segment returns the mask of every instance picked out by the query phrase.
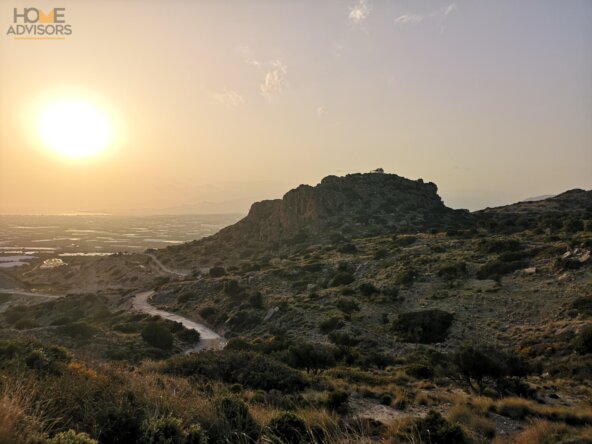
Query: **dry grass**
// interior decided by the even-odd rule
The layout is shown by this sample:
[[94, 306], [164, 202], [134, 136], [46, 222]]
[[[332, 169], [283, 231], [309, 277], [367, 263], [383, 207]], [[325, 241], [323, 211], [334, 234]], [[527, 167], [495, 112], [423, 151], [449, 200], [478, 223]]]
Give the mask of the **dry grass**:
[[43, 431], [44, 425], [41, 421], [42, 415], [38, 405], [33, 402], [34, 396], [34, 391], [29, 383], [21, 382], [13, 382], [9, 383], [5, 383], [0, 393], [0, 444], [17, 444], [29, 442], [34, 436], [41, 436]]
[[450, 409], [447, 416], [451, 422], [461, 424], [466, 431], [475, 438], [482, 437], [491, 438], [495, 437], [496, 429], [495, 423], [488, 418], [478, 409], [473, 410], [471, 406], [467, 404], [459, 404]]

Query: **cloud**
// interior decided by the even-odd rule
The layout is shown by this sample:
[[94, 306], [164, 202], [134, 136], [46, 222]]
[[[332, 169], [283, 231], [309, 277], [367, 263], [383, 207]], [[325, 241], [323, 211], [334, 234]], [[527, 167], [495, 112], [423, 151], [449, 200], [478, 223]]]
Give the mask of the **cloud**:
[[369, 5], [367, 0], [358, 0], [356, 4], [350, 8], [349, 19], [355, 24], [361, 23], [369, 16], [371, 9], [370, 5]]
[[447, 7], [444, 11], [444, 15], [447, 16], [453, 12], [457, 9], [457, 7], [455, 3], [451, 3], [451, 4], [447, 6]]
[[229, 90], [225, 89], [222, 93], [213, 93], [213, 97], [221, 104], [232, 108], [236, 108], [244, 103], [244, 97], [237, 92], [233, 90]]
[[397, 24], [415, 24], [420, 22], [424, 20], [424, 16], [420, 14], [405, 14], [396, 18], [394, 21]]
[[408, 13], [401, 15], [394, 20], [395, 25], [403, 24], [410, 25], [419, 23], [423, 21], [434, 21], [438, 22], [442, 24], [450, 14], [457, 10], [457, 6], [456, 3], [450, 3], [447, 7], [435, 10], [431, 12], [426, 14], [412, 13]]
[[263, 82], [260, 85], [260, 90], [264, 97], [270, 102], [273, 98], [273, 97], [280, 93], [285, 89], [287, 82], [287, 66], [279, 60], [274, 60], [270, 62], [270, 69], [265, 74]]

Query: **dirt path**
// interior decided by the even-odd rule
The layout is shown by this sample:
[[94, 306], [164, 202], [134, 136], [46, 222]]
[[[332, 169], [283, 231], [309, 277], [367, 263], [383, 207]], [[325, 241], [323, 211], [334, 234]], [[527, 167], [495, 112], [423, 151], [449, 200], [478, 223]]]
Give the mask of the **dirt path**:
[[216, 332], [201, 324], [174, 313], [159, 309], [150, 304], [149, 299], [156, 292], [152, 291], [144, 291], [135, 294], [132, 303], [134, 309], [147, 314], [155, 316], [159, 316], [165, 319], [181, 323], [185, 328], [194, 330], [200, 333], [200, 341], [198, 345], [185, 351], [184, 354], [192, 353], [208, 349], [222, 349], [226, 344], [226, 340]]
[[0, 289], [0, 293], [10, 294], [14, 295], [27, 296], [47, 298], [55, 299], [56, 298], [62, 297], [62, 295], [56, 295], [44, 293], [36, 292], [32, 292], [24, 290], [16, 289]]
[[188, 271], [174, 270], [164, 265], [155, 255], [148, 253], [145, 254], [150, 257], [160, 270], [161, 270], [166, 273], [171, 274], [172, 274], [183, 277], [191, 275]]

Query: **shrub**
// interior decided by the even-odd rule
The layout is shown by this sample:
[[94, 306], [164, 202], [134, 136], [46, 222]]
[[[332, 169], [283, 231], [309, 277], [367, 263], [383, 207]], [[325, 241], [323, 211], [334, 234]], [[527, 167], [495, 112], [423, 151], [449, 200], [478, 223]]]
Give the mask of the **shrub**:
[[571, 219], [566, 220], [563, 227], [564, 231], [569, 232], [567, 233], [572, 233], [585, 230], [584, 229], [584, 222], [580, 219], [571, 218]]
[[335, 344], [348, 347], [356, 346], [360, 341], [346, 332], [339, 332], [333, 331], [328, 336], [329, 340]]
[[385, 393], [380, 396], [380, 404], [387, 406], [389, 406], [392, 404], [393, 398], [392, 394], [388, 393]]
[[458, 262], [450, 264], [447, 264], [443, 266], [438, 270], [437, 275], [442, 278], [448, 280], [458, 278], [463, 276], [466, 274], [467, 270], [466, 262], [462, 261], [463, 262]]
[[336, 303], [336, 307], [346, 314], [350, 314], [354, 312], [355, 311], [359, 311], [360, 309], [359, 304], [354, 300], [350, 298], [345, 298], [343, 297], [338, 299]]
[[283, 391], [296, 391], [304, 388], [307, 384], [301, 373], [267, 356], [248, 351], [222, 350], [220, 351], [208, 351], [185, 356], [179, 356], [169, 359], [163, 368], [163, 372], [184, 376], [202, 376], [208, 379], [221, 380], [227, 383], [237, 383], [250, 388], [268, 390], [275, 389]]
[[333, 316], [329, 318], [322, 321], [319, 325], [319, 329], [322, 334], [327, 334], [337, 329], [342, 328], [345, 324], [342, 318], [338, 316]]
[[141, 335], [143, 340], [152, 346], [158, 348], [165, 350], [170, 350], [173, 345], [173, 335], [167, 328], [160, 324], [156, 322], [151, 322], [142, 330]]
[[245, 437], [248, 442], [255, 442], [259, 436], [260, 432], [260, 428], [251, 415], [246, 404], [239, 398], [233, 396], [229, 396], [220, 399], [217, 403], [216, 409], [218, 414], [218, 422], [212, 431], [214, 442], [245, 442]]
[[386, 258], [388, 255], [388, 251], [385, 249], [378, 249], [380, 250], [376, 250], [373, 255], [373, 259], [378, 260], [380, 260]]
[[291, 345], [288, 351], [288, 361], [292, 367], [305, 369], [308, 372], [312, 372], [317, 373], [321, 370], [335, 366], [335, 358], [333, 348], [322, 344], [302, 343]]
[[331, 410], [341, 414], [344, 414], [348, 412], [348, 404], [349, 396], [346, 392], [342, 391], [335, 391], [329, 393], [327, 401], [327, 407]]
[[505, 353], [488, 346], [478, 345], [463, 345], [452, 356], [451, 361], [455, 370], [461, 377], [473, 390], [477, 391], [473, 382], [477, 383], [478, 391], [482, 392], [485, 386], [484, 381], [487, 377], [497, 382], [506, 377], [523, 377], [528, 373], [529, 369], [527, 364], [518, 355], [510, 353]]
[[578, 352], [582, 354], [592, 353], [592, 323], [583, 328], [581, 332], [577, 336], [575, 340], [575, 347]]
[[210, 267], [209, 273], [210, 277], [216, 278], [219, 277], [226, 275], [226, 271], [224, 267], [216, 266], [211, 268]]
[[480, 242], [479, 247], [480, 250], [485, 253], [499, 253], [516, 251], [522, 249], [522, 243], [515, 239], [498, 239], [496, 240], [484, 240]]
[[229, 296], [233, 298], [239, 296], [242, 292], [242, 290], [237, 280], [228, 280], [224, 282], [223, 289], [224, 293]]
[[177, 332], [176, 335], [178, 339], [184, 342], [193, 344], [197, 344], [200, 340], [200, 334], [197, 330], [184, 328], [184, 329]]
[[380, 292], [379, 291], [372, 283], [362, 283], [358, 288], [361, 294], [365, 296], [371, 296]]
[[416, 277], [417, 273], [412, 268], [408, 267], [404, 267], [397, 272], [394, 278], [394, 283], [397, 285], [408, 285], [412, 284]]
[[257, 291], [252, 294], [249, 298], [249, 302], [252, 307], [257, 309], [261, 309], [264, 307], [264, 303], [263, 296], [261, 292]]
[[451, 424], [443, 418], [441, 414], [432, 410], [424, 418], [420, 418], [416, 420], [411, 424], [404, 428], [401, 433], [403, 439], [407, 439], [411, 442], [446, 444], [460, 444], [468, 442], [468, 441], [461, 428], [456, 424]]
[[393, 242], [395, 246], [404, 247], [402, 246], [407, 246], [411, 245], [416, 242], [417, 238], [416, 236], [409, 235], [407, 236], [393, 236]]
[[348, 243], [339, 247], [338, 250], [339, 252], [347, 254], [354, 254], [358, 252], [358, 251], [357, 247], [354, 244]]
[[76, 322], [59, 327], [59, 332], [72, 338], [82, 340], [86, 340], [91, 338], [98, 332], [97, 328], [84, 322]]
[[334, 287], [338, 286], [347, 285], [353, 282], [354, 282], [355, 278], [351, 272], [341, 271], [343, 272], [340, 272], [336, 273], [331, 281], [331, 286]]
[[182, 423], [180, 419], [170, 416], [166, 416], [161, 418], [151, 419], [144, 422], [143, 427], [142, 442], [148, 444], [183, 444], [185, 440]]
[[206, 435], [201, 427], [201, 426], [194, 424], [189, 426], [186, 430], [185, 444], [207, 444], [207, 439]]
[[271, 436], [283, 444], [291, 444], [308, 443], [312, 442], [311, 437], [308, 432], [306, 424], [301, 418], [292, 413], [284, 413], [279, 416], [272, 419], [268, 426], [268, 431]]
[[56, 434], [53, 438], [48, 441], [48, 444], [97, 444], [97, 441], [91, 438], [85, 433], [78, 433], [72, 429], [67, 431]]
[[576, 298], [570, 305], [570, 308], [585, 316], [592, 316], [592, 296], [584, 296]]
[[528, 266], [528, 261], [518, 261], [506, 262], [499, 260], [492, 260], [481, 266], [477, 272], [476, 277], [481, 280], [486, 279], [498, 279], [502, 276], [523, 268]]
[[393, 328], [406, 342], [427, 343], [441, 342], [445, 340], [447, 336], [448, 330], [452, 323], [453, 319], [453, 314], [438, 309], [401, 313], [393, 323]]

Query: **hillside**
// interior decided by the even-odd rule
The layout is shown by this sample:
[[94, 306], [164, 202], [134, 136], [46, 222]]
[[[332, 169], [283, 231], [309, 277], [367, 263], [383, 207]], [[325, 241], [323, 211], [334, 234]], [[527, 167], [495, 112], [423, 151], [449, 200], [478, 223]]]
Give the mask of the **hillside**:
[[160, 259], [175, 261], [181, 268], [188, 263], [174, 258], [202, 258], [201, 265], [212, 264], [208, 259], [214, 251], [225, 250], [230, 254], [245, 255], [259, 251], [274, 251], [304, 244], [325, 243], [340, 237], [355, 238], [395, 233], [453, 229], [467, 227], [472, 220], [467, 210], [454, 210], [445, 206], [437, 192], [437, 186], [430, 182], [426, 183], [421, 179], [414, 181], [392, 174], [374, 172], [362, 174], [350, 174], [342, 177], [328, 176], [315, 186], [303, 185], [287, 192], [282, 199], [270, 200], [254, 203], [246, 217], [216, 234], [194, 242], [157, 251]]
[[[592, 223], [589, 191], [573, 190], [543, 201], [517, 204], [470, 213], [445, 207], [433, 184], [377, 173], [325, 178], [317, 187], [301, 186], [277, 200], [254, 204], [246, 218], [206, 239], [143, 254], [80, 258], [54, 269], [41, 269], [38, 261], [4, 273], [32, 291], [63, 292], [69, 296], [24, 299], [0, 292], [0, 377], [9, 382], [0, 394], [0, 417], [13, 404], [22, 410], [17, 436], [52, 435], [72, 429], [104, 442], [180, 442], [299, 443], [523, 443], [588, 442], [592, 439]], [[208, 327], [225, 336], [226, 349], [181, 356], [198, 345], [199, 334], [170, 319], [172, 313]], [[138, 311], [134, 299], [150, 290], [150, 302], [165, 318]], [[31, 394], [22, 397], [20, 381], [24, 374]]]

